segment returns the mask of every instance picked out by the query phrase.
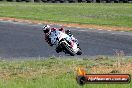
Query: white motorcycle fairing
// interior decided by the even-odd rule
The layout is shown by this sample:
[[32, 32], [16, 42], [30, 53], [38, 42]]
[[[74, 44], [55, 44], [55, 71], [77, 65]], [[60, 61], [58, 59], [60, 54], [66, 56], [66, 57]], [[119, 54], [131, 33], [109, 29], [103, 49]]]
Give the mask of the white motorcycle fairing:
[[62, 39], [64, 38], [69, 41], [71, 41], [73, 42], [72, 48], [75, 53], [77, 53], [79, 49], [78, 48], [76, 43], [74, 42], [72, 40], [70, 36], [60, 31], [56, 30], [56, 31], [51, 32], [50, 36], [51, 40], [51, 42], [54, 46], [55, 44], [57, 48], [58, 44], [58, 42]]

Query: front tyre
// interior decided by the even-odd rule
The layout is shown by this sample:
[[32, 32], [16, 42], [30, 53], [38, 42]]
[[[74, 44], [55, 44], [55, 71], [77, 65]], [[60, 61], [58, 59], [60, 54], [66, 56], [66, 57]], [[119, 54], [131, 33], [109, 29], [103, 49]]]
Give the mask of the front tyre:
[[75, 54], [75, 53], [71, 47], [69, 46], [64, 42], [61, 43], [62, 49], [63, 47], [65, 51], [72, 56], [76, 55]]

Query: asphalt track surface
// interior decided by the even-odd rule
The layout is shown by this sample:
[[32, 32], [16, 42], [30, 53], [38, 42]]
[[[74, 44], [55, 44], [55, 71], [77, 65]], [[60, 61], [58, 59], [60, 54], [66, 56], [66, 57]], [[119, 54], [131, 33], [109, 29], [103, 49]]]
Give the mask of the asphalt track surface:
[[[0, 21], [0, 57], [6, 57], [4, 58], [11, 57], [40, 57], [59, 56], [69, 56], [62, 53], [56, 53], [54, 49], [56, 47], [50, 47], [44, 40], [43, 34], [42, 29], [41, 31], [43, 25], [41, 23], [40, 25], [24, 23], [10, 22]], [[79, 28], [65, 27], [65, 29], [70, 29], [75, 37], [79, 40], [80, 46], [82, 49], [83, 54], [80, 56], [89, 56], [104, 55], [113, 56], [117, 50], [120, 51], [124, 51], [125, 55], [128, 56], [132, 56], [132, 32], [128, 32], [112, 31], [108, 31], [92, 29], [83, 29]], [[58, 25], [52, 25], [52, 27], [61, 27]]]

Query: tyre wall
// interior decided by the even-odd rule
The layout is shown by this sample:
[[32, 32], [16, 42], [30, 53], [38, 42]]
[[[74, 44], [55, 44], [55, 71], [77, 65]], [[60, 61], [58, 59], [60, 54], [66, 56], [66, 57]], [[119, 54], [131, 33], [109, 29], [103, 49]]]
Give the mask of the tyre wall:
[[132, 0], [0, 0], [0, 1], [4, 1], [15, 2], [36, 2], [49, 3], [132, 3]]

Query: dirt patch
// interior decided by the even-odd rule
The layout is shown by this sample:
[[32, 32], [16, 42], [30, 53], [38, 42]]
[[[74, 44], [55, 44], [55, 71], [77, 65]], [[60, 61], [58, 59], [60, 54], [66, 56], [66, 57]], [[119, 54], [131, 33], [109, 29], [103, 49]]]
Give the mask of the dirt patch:
[[30, 20], [20, 19], [14, 18], [4, 17], [0, 17], [0, 21], [5, 21], [10, 20], [16, 22], [23, 22], [27, 23], [40, 24], [57, 24], [68, 27], [74, 27], [87, 28], [96, 29], [105, 30], [109, 30], [122, 31], [132, 31], [132, 28], [130, 27], [124, 27], [110, 26], [104, 26], [94, 25], [90, 24], [92, 25], [88, 24], [82, 24], [72, 23], [68, 23], [54, 22], [44, 21], [34, 20]]
[[102, 66], [104, 65], [100, 66], [96, 67], [96, 66], [91, 68], [90, 70], [90, 74], [107, 74], [114, 73], [112, 74], [116, 73], [119, 74], [117, 73], [124, 74], [132, 74], [132, 68], [130, 67], [124, 67], [126, 66], [122, 67], [124, 66], [117, 68], [118, 67], [106, 66]]

